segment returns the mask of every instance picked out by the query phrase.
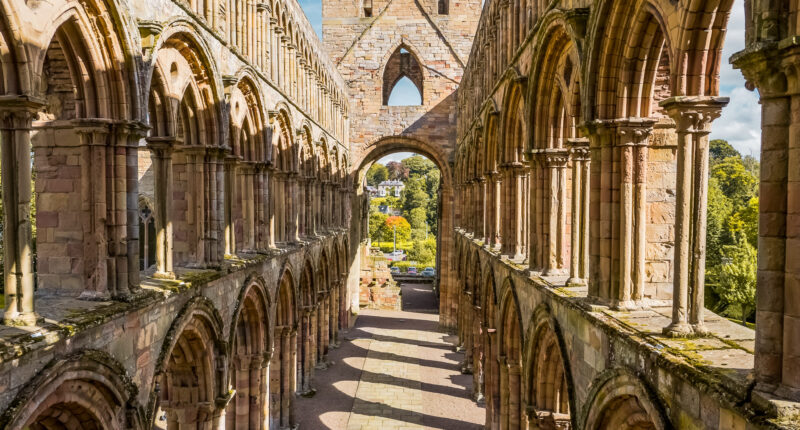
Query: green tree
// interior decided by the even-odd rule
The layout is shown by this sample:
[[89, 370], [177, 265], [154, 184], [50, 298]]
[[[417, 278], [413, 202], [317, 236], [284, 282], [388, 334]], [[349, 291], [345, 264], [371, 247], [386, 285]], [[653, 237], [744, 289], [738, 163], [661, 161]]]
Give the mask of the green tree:
[[404, 242], [410, 240], [411, 234], [411, 227], [407, 220], [400, 216], [390, 216], [385, 220], [384, 241], [393, 241], [395, 228], [396, 226], [396, 238], [398, 242], [402, 241]]
[[420, 265], [421, 264], [425, 265], [430, 264], [434, 261], [435, 257], [435, 248], [432, 253], [430, 247], [426, 246], [426, 241], [414, 241], [412, 248], [408, 253], [409, 260], [417, 261]]
[[388, 216], [382, 213], [375, 211], [370, 214], [369, 223], [369, 228], [370, 238], [374, 241], [382, 241], [385, 234], [386, 224], [386, 220]]
[[706, 263], [708, 267], [715, 267], [721, 263], [721, 259], [722, 247], [730, 242], [730, 235], [728, 231], [728, 220], [733, 212], [733, 204], [719, 186], [717, 179], [713, 177], [709, 179], [708, 200], [707, 225], [707, 235], [706, 239], [707, 251]]
[[382, 182], [387, 180], [389, 176], [389, 172], [386, 166], [376, 162], [371, 165], [367, 173], [367, 184], [371, 186], [376, 186]]
[[426, 209], [422, 207], [418, 207], [411, 210], [409, 214], [408, 220], [413, 230], [414, 229], [421, 229], [424, 231], [427, 221], [427, 216]]
[[438, 169], [434, 163], [425, 157], [418, 155], [413, 156], [402, 160], [402, 164], [408, 169], [409, 177], [418, 176], [423, 177], [430, 172]]
[[757, 194], [758, 178], [745, 168], [739, 155], [725, 158], [714, 165], [711, 170], [711, 176], [717, 180], [722, 191], [736, 206], [744, 204]]
[[740, 153], [726, 141], [721, 139], [714, 139], [709, 142], [709, 150], [710, 164], [712, 167], [720, 161], [730, 157], [740, 157]]
[[723, 254], [724, 263], [720, 265], [717, 277], [716, 292], [725, 301], [739, 307], [741, 319], [744, 325], [755, 306], [756, 279], [757, 269], [757, 251], [742, 235], [738, 235], [735, 245], [726, 245]]
[[421, 207], [423, 208], [427, 207], [429, 197], [425, 189], [424, 179], [418, 177], [412, 177], [406, 181], [406, 186], [401, 195], [401, 204], [404, 217], [405, 216], [410, 216], [411, 210]]
[[751, 246], [757, 247], [758, 235], [758, 227], [759, 201], [758, 197], [752, 197], [745, 206], [740, 207], [736, 212], [732, 214], [728, 220], [728, 228], [732, 235], [742, 234]]

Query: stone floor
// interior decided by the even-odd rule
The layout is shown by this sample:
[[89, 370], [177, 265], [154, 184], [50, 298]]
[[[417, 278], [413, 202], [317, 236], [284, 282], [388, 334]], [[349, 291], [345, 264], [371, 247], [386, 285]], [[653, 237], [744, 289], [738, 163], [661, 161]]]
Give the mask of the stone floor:
[[459, 374], [458, 365], [464, 355], [453, 352], [454, 337], [438, 331], [437, 303], [429, 285], [403, 284], [403, 295], [403, 311], [362, 310], [354, 328], [342, 335], [340, 347], [331, 351], [328, 358], [334, 363], [328, 369], [316, 371], [313, 385], [318, 390], [312, 398], [299, 398], [295, 409], [301, 429], [481, 429], [486, 411], [470, 400], [471, 376]]

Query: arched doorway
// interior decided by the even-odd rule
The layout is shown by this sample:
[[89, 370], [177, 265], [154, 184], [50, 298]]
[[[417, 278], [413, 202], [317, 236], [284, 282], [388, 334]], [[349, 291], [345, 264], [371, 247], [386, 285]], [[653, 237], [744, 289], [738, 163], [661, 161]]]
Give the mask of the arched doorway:
[[[438, 212], [436, 224], [438, 234], [436, 238], [435, 283], [439, 298], [439, 323], [442, 327], [453, 328], [457, 326], [460, 291], [453, 269], [454, 245], [451, 236], [446, 233], [452, 231], [454, 219], [452, 179], [448, 157], [443, 149], [417, 139], [398, 136], [382, 138], [368, 145], [362, 158], [358, 162], [354, 173], [355, 194], [362, 197], [354, 200], [355, 204], [365, 206], [354, 206], [353, 210], [367, 217], [369, 213], [364, 213], [367, 203], [357, 203], [364, 201], [366, 175], [371, 165], [387, 155], [398, 153], [415, 153], [428, 159], [438, 168], [440, 179], [437, 198]], [[357, 238], [365, 238], [369, 236], [368, 226], [360, 224], [351, 225], [353, 233]]]
[[293, 398], [295, 394], [296, 378], [296, 360], [297, 348], [296, 315], [294, 289], [294, 282], [289, 271], [285, 269], [278, 286], [277, 303], [273, 339], [273, 351], [270, 364], [270, 429], [291, 428], [294, 424]]
[[220, 318], [209, 299], [202, 297], [197, 297], [186, 304], [167, 336], [168, 342], [164, 343], [165, 359], [156, 369], [156, 393], [158, 405], [155, 417], [155, 428], [173, 430], [187, 427], [204, 428], [212, 428], [217, 426], [222, 412], [216, 401], [218, 397], [222, 397], [227, 384], [223, 384], [226, 365], [225, 352], [218, 347], [222, 344], [219, 337], [222, 327]]
[[269, 335], [269, 300], [265, 289], [261, 281], [252, 281], [244, 288], [234, 328], [232, 330], [231, 366], [229, 373], [230, 387], [235, 390], [235, 397], [229, 402], [226, 414], [226, 428], [237, 429], [261, 429], [268, 425], [266, 409], [268, 394], [268, 372], [270, 340]]

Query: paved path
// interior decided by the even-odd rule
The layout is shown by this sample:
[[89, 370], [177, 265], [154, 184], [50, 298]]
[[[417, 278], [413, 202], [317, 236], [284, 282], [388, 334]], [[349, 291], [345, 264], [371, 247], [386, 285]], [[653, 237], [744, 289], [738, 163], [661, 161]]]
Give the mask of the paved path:
[[458, 365], [464, 355], [453, 352], [454, 337], [438, 331], [438, 317], [435, 300], [429, 285], [403, 284], [403, 312], [362, 310], [354, 328], [342, 335], [341, 346], [331, 351], [329, 357], [333, 364], [330, 368], [316, 371], [313, 386], [318, 390], [315, 396], [308, 398], [299, 398], [295, 409], [301, 429], [339, 429], [343, 430], [374, 429], [481, 429], [486, 412], [469, 399], [471, 376], [459, 374]]

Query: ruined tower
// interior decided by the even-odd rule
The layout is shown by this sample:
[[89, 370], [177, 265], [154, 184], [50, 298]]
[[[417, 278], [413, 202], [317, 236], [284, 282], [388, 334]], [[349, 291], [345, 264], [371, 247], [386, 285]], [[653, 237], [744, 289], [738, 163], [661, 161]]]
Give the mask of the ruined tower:
[[[323, 44], [348, 86], [351, 111], [350, 118], [350, 140], [353, 159], [352, 168], [363, 172], [369, 163], [391, 152], [412, 151], [426, 155], [440, 167], [442, 175], [440, 233], [452, 230], [452, 187], [449, 170], [456, 139], [456, 91], [462, 78], [480, 14], [481, 4], [479, 0], [456, 1], [448, 0], [323, 0]], [[450, 284], [454, 286], [455, 278], [449, 269], [451, 235], [443, 234], [437, 248], [446, 252], [439, 254], [439, 280], [442, 293], [441, 309], [455, 308], [448, 298]], [[392, 89], [405, 76], [418, 88], [422, 104], [409, 106], [389, 106], [387, 102]], [[452, 325], [447, 312], [442, 312], [442, 325]]]

